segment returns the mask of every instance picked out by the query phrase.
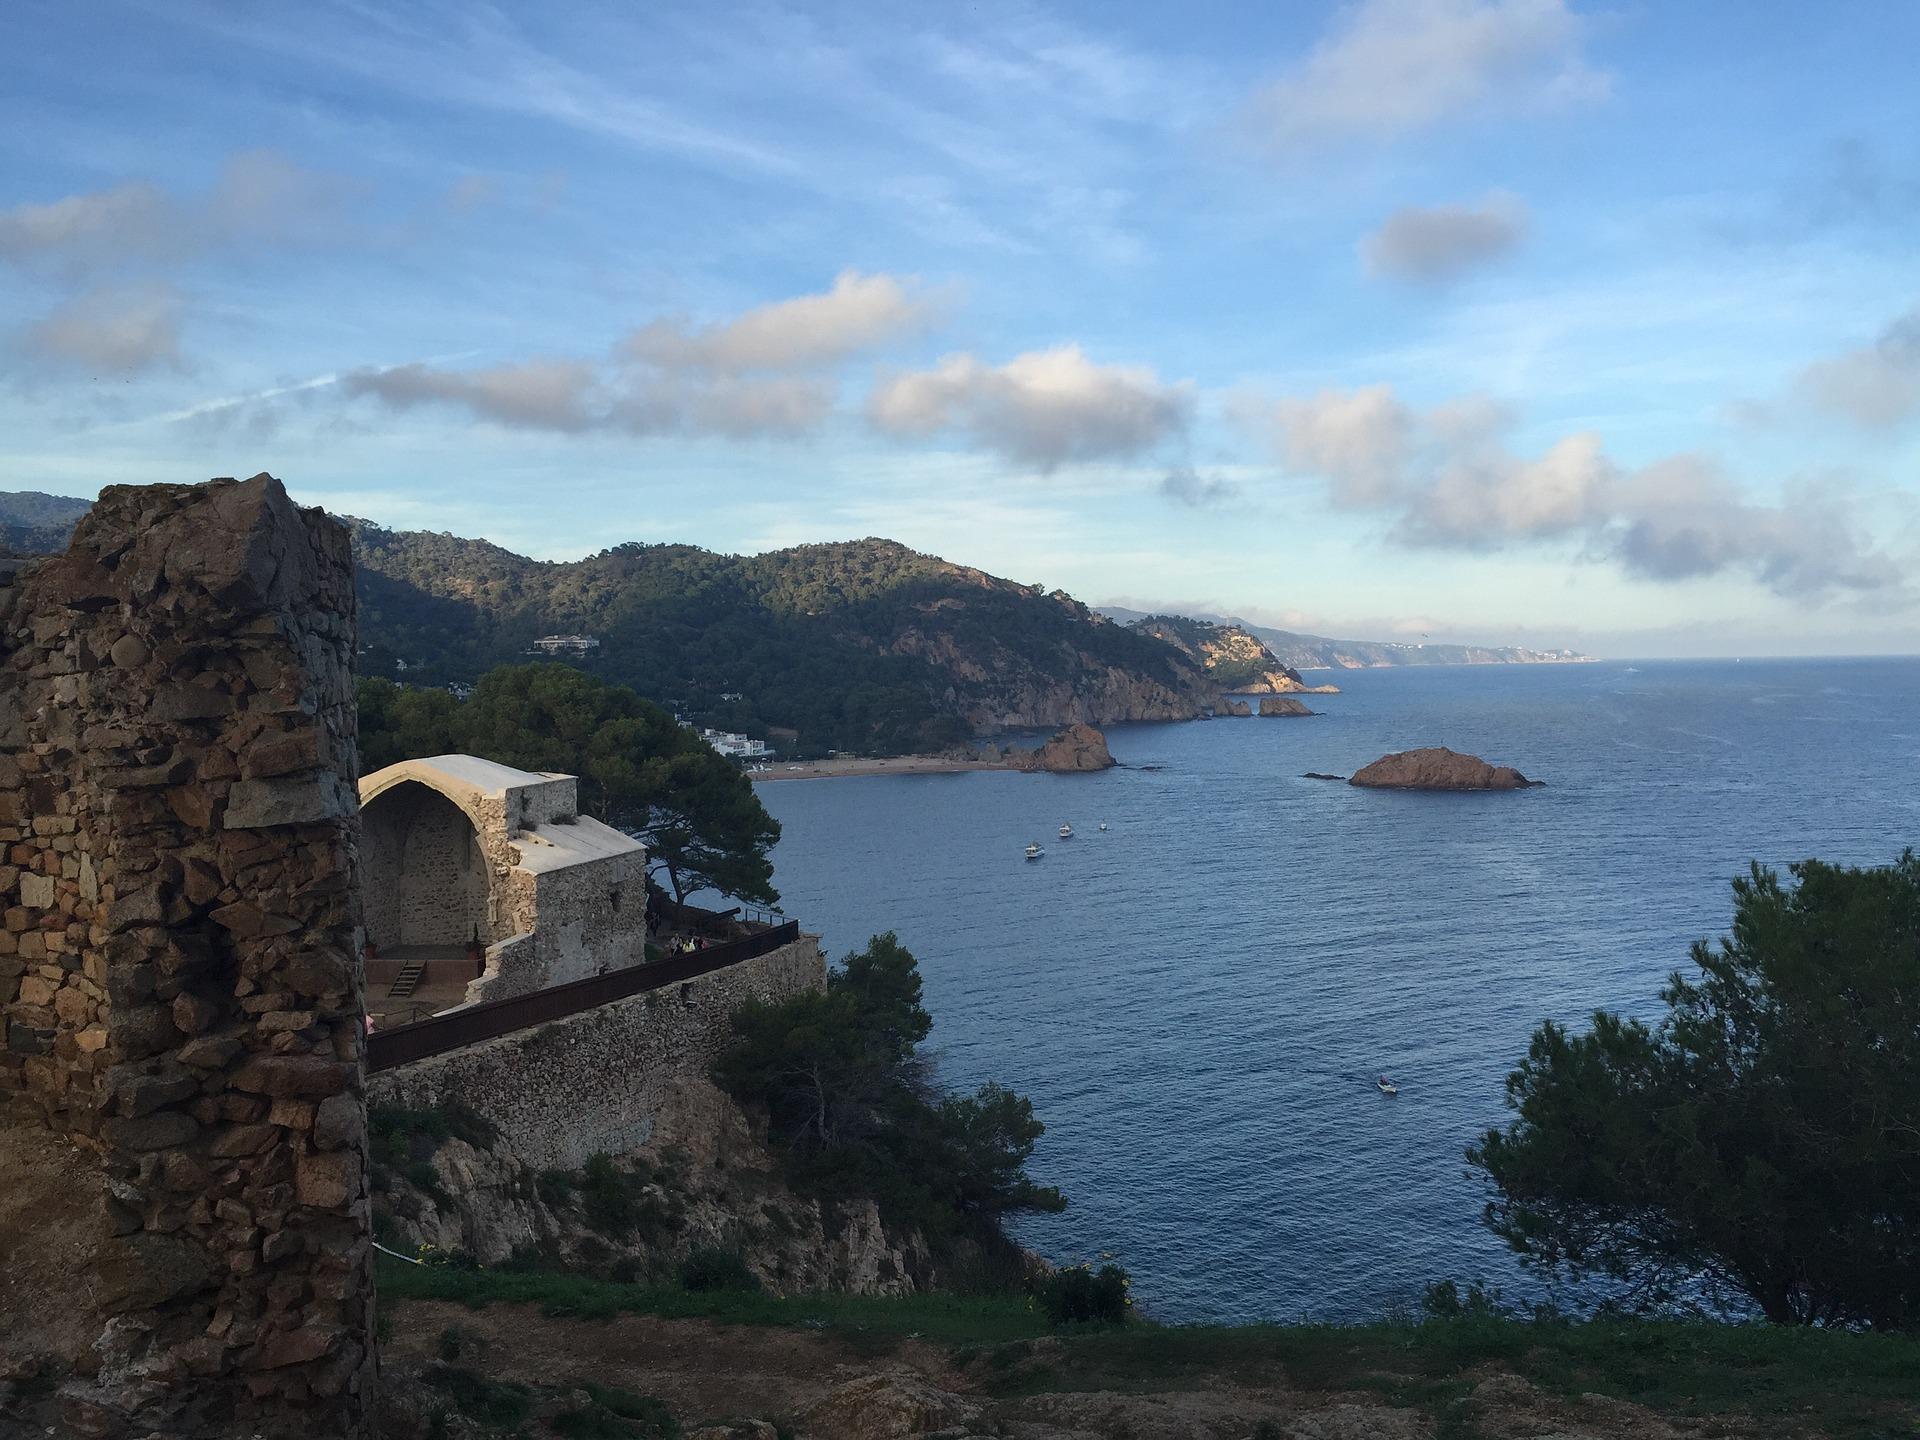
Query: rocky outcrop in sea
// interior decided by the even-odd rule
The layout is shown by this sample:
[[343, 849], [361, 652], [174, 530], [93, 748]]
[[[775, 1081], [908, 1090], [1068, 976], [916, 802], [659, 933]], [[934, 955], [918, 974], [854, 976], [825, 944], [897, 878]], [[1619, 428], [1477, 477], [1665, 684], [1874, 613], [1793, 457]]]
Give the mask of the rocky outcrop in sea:
[[1445, 747], [1428, 747], [1390, 754], [1362, 768], [1350, 778], [1348, 784], [1366, 788], [1390, 788], [1447, 791], [1515, 790], [1545, 784], [1529, 779], [1512, 766], [1495, 766], [1481, 758], [1452, 751]]
[[1110, 754], [1104, 735], [1091, 725], [1076, 723], [1064, 728], [1035, 750], [1008, 752], [1010, 767], [1020, 770], [1053, 773], [1086, 773], [1112, 768], [1117, 763]]

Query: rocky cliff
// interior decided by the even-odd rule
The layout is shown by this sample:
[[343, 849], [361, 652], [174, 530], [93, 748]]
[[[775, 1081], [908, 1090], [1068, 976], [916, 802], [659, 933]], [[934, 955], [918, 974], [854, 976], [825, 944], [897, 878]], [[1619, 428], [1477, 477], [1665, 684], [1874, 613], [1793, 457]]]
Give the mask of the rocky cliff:
[[[1128, 627], [1137, 633], [1163, 641], [1203, 668], [1221, 692], [1276, 694], [1308, 690], [1299, 673], [1281, 662], [1261, 640], [1239, 625], [1211, 623], [1178, 616], [1158, 615], [1138, 620]], [[1337, 693], [1333, 687], [1322, 687], [1318, 693]]]
[[1450, 791], [1511, 790], [1541, 785], [1510, 766], [1496, 766], [1475, 756], [1461, 754], [1444, 747], [1431, 747], [1390, 754], [1362, 768], [1351, 777], [1348, 784], [1368, 788], [1393, 788]]
[[1114, 767], [1117, 763], [1110, 754], [1104, 734], [1090, 725], [1076, 723], [1062, 729], [1037, 749], [1025, 751], [1010, 751], [1007, 758], [1011, 768], [1048, 773], [1087, 773]]
[[376, 1110], [375, 1216], [381, 1242], [409, 1254], [427, 1246], [443, 1255], [466, 1255], [489, 1268], [513, 1260], [617, 1279], [674, 1281], [688, 1262], [715, 1253], [738, 1257], [767, 1290], [777, 1293], [905, 1294], [931, 1282], [935, 1266], [918, 1237], [890, 1235], [871, 1200], [828, 1207], [787, 1190], [755, 1127], [735, 1103], [703, 1076], [676, 1079], [647, 1145], [623, 1155], [596, 1157], [583, 1171], [536, 1170], [515, 1153], [511, 1143], [475, 1115]]

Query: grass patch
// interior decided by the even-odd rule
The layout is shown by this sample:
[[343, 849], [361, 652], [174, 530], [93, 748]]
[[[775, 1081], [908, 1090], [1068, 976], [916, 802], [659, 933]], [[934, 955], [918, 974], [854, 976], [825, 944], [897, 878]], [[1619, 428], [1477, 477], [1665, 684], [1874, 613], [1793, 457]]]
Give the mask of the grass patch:
[[692, 1292], [676, 1287], [626, 1285], [568, 1274], [467, 1271], [408, 1265], [380, 1256], [377, 1279], [383, 1301], [446, 1300], [480, 1308], [492, 1303], [529, 1303], [556, 1317], [603, 1320], [625, 1312], [675, 1318], [703, 1318], [736, 1324], [807, 1329], [845, 1334], [919, 1335], [937, 1343], [995, 1343], [1049, 1334], [1048, 1323], [1017, 1297], [979, 1298], [936, 1294], [895, 1298], [855, 1296], [835, 1293], [794, 1297], [725, 1290]]
[[[1613, 1319], [1566, 1324], [1481, 1316], [1358, 1325], [1163, 1326], [1147, 1323], [1056, 1331], [1020, 1297], [938, 1294], [888, 1298], [830, 1294], [783, 1298], [760, 1293], [623, 1285], [568, 1275], [412, 1267], [379, 1258], [382, 1302], [435, 1298], [468, 1304], [531, 1303], [553, 1316], [601, 1320], [624, 1312], [829, 1332], [864, 1354], [883, 1353], [892, 1341], [911, 1335], [946, 1346], [986, 1392], [1005, 1397], [1051, 1391], [1178, 1389], [1214, 1380], [1239, 1385], [1283, 1384], [1308, 1391], [1365, 1391], [1432, 1415], [1444, 1440], [1471, 1440], [1477, 1429], [1471, 1393], [1482, 1367], [1495, 1365], [1562, 1397], [1595, 1392], [1685, 1417], [1748, 1416], [1846, 1440], [1888, 1440], [1920, 1434], [1920, 1336], [1852, 1333], [1772, 1326]], [[1031, 1341], [1050, 1334], [1060, 1339], [1041, 1359]]]
[[1218, 1376], [1250, 1384], [1269, 1378], [1311, 1390], [1368, 1390], [1393, 1403], [1425, 1408], [1461, 1436], [1471, 1435], [1468, 1373], [1491, 1362], [1563, 1397], [1594, 1391], [1666, 1412], [1697, 1416], [1743, 1414], [1786, 1419], [1838, 1437], [1911, 1436], [1920, 1406], [1920, 1337], [1676, 1321], [1612, 1320], [1557, 1324], [1479, 1317], [1409, 1323], [1356, 1325], [1144, 1326], [1068, 1335], [1044, 1377], [1017, 1365], [991, 1366], [983, 1383], [1005, 1395], [1048, 1389], [1152, 1390]]

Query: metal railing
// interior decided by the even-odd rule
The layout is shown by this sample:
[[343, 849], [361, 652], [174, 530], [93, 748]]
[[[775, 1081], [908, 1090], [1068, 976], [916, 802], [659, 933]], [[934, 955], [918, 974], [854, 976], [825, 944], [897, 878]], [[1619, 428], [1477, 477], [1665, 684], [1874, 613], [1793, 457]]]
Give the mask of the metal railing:
[[486, 1002], [390, 1030], [377, 1031], [367, 1038], [367, 1072], [378, 1072], [691, 979], [780, 948], [799, 937], [799, 923], [792, 922], [705, 949], [497, 1001]]

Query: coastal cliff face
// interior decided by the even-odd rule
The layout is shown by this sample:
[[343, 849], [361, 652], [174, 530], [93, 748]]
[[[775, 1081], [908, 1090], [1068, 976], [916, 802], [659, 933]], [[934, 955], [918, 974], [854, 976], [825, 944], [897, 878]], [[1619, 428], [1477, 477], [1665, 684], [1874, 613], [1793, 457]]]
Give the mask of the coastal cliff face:
[[1452, 791], [1509, 790], [1528, 788], [1545, 783], [1529, 779], [1511, 766], [1496, 766], [1475, 756], [1461, 754], [1444, 747], [1430, 747], [1387, 755], [1356, 772], [1347, 783], [1364, 788], [1389, 788]]
[[[1241, 626], [1200, 621], [1185, 617], [1161, 615], [1138, 620], [1129, 627], [1136, 633], [1150, 636], [1172, 646], [1204, 670], [1217, 689], [1227, 693], [1279, 694], [1305, 691], [1309, 688], [1297, 671], [1282, 663], [1261, 640]], [[1338, 693], [1333, 687], [1322, 687], [1314, 693]]]
[[886, 647], [891, 654], [926, 661], [946, 679], [940, 702], [956, 711], [974, 734], [1021, 728], [1194, 719], [1210, 701], [1215, 689], [1204, 669], [1177, 652], [1152, 657], [1162, 663], [1153, 669], [1120, 663], [1074, 645], [1060, 646], [1039, 657], [1011, 649], [990, 632], [977, 629], [964, 636], [909, 626], [893, 636]]

